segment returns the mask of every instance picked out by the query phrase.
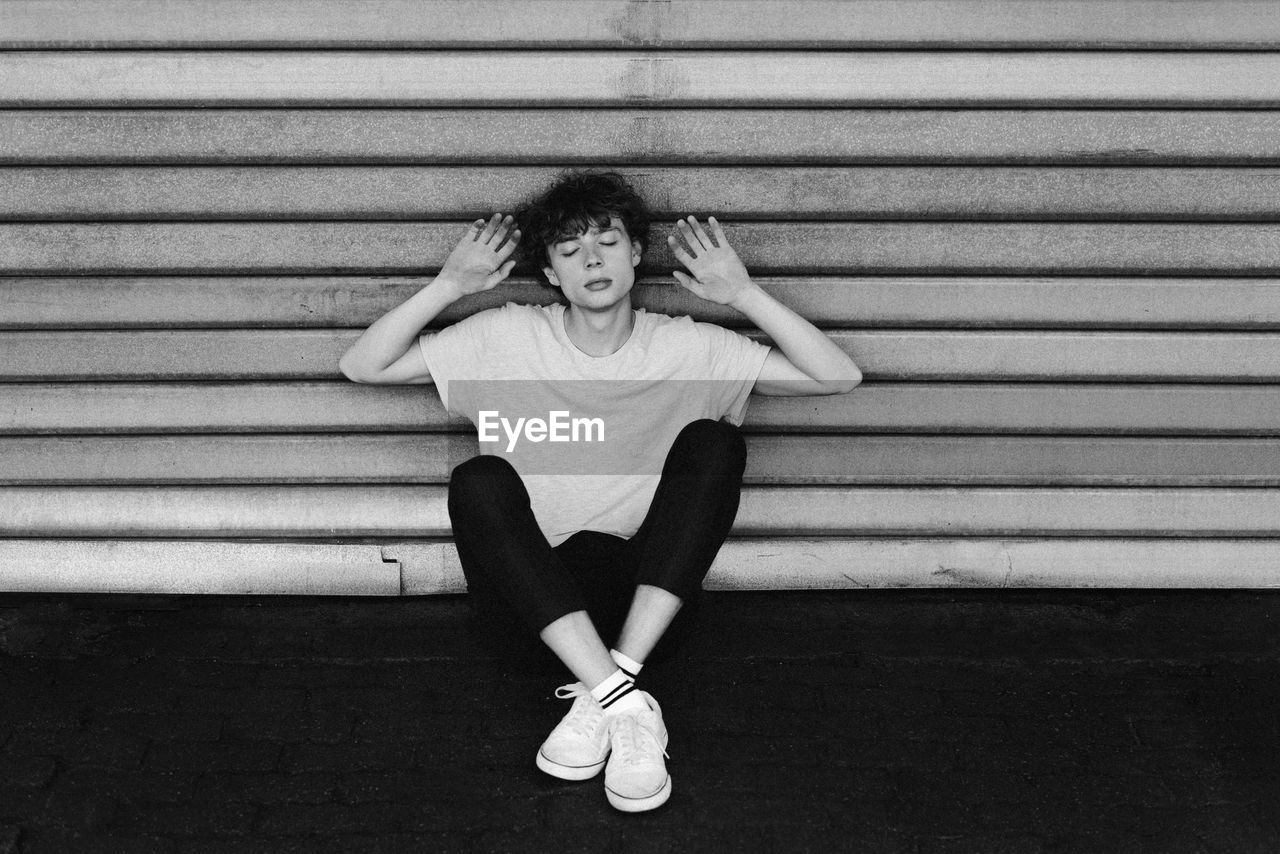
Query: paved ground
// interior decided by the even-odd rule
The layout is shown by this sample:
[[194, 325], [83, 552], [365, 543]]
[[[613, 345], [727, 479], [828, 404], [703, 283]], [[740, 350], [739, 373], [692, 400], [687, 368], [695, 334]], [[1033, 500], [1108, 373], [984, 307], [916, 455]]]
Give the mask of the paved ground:
[[638, 851], [1139, 852], [1280, 852], [1280, 594], [1236, 592], [872, 591], [857, 593], [714, 594], [683, 660], [646, 668], [644, 685], [662, 701], [671, 732], [672, 801], [654, 813], [629, 817], [610, 810], [598, 781], [568, 785], [540, 775], [532, 761], [537, 744], [568, 706], [550, 697], [562, 676], [529, 656], [501, 662], [470, 638], [461, 597], [389, 600], [0, 595], [0, 852]]

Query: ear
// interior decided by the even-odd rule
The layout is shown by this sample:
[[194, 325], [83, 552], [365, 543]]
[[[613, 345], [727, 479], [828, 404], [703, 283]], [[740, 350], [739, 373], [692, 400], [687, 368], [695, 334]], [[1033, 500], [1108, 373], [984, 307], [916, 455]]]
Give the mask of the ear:
[[562, 288], [553, 269], [549, 266], [543, 266], [543, 271], [550, 283], [557, 288]]
[[632, 257], [632, 266], [635, 267], [640, 263], [642, 256], [643, 248], [638, 240], [632, 240], [632, 246], [633, 250]]

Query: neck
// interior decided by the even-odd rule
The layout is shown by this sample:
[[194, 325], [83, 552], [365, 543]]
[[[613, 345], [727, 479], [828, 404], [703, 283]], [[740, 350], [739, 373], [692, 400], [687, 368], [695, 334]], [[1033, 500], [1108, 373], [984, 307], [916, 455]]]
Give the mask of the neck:
[[620, 349], [630, 337], [634, 323], [634, 316], [629, 299], [624, 299], [606, 309], [595, 311], [571, 304], [567, 307], [565, 315], [565, 331], [572, 343], [586, 354], [597, 357], [610, 355]]

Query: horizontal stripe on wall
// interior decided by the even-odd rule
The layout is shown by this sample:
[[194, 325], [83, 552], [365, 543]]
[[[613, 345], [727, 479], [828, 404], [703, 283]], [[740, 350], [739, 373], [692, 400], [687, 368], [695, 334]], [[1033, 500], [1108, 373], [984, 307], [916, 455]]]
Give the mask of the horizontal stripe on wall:
[[[754, 281], [789, 307], [819, 326], [966, 328], [1272, 329], [1280, 327], [1280, 278], [971, 277], [754, 277]], [[0, 300], [5, 306], [0, 329], [175, 327], [321, 327], [369, 325], [431, 282], [431, 277], [261, 277], [229, 276], [187, 277], [140, 276], [136, 277], [13, 277], [0, 279]], [[740, 328], [747, 321], [738, 311], [700, 299], [670, 280], [641, 276], [632, 292], [634, 304], [652, 311]], [[453, 302], [433, 322], [441, 326], [504, 303], [546, 304], [558, 301], [558, 293], [526, 276], [512, 276], [497, 288]]]
[[[1029, 540], [972, 538], [923, 539], [839, 538], [731, 538], [722, 547], [703, 585], [710, 590], [818, 589], [854, 589], [908, 587], [1123, 587], [1170, 588], [1197, 587], [1277, 587], [1280, 543], [1264, 539], [1073, 539]], [[383, 554], [400, 562], [405, 594], [460, 592], [466, 588], [453, 544], [399, 543], [382, 546]]]
[[[721, 549], [703, 585], [710, 590], [809, 589], [854, 589], [911, 587], [1158, 587], [1277, 587], [1276, 565], [1280, 565], [1280, 541], [1261, 539], [1071, 539], [1033, 540], [970, 538], [858, 539], [730, 538]], [[197, 594], [415, 595], [463, 592], [465, 585], [454, 545], [442, 541], [398, 542], [381, 545], [354, 543], [258, 543], [231, 541], [6, 539], [0, 542], [0, 590], [24, 592], [85, 592]]]
[[[1270, 221], [1280, 218], [1280, 169], [1249, 168], [1219, 169], [1107, 167], [775, 167], [673, 166], [624, 171], [662, 220], [709, 213], [729, 219], [808, 220], [812, 219]], [[0, 220], [401, 220], [464, 219], [495, 210], [510, 210], [551, 183], [561, 170], [555, 167], [348, 167], [137, 167], [19, 168], [0, 170]]]
[[[994, 540], [975, 537], [899, 540], [829, 538], [821, 540], [729, 540], [703, 584], [708, 589], [852, 589], [906, 587], [1135, 587], [1152, 588], [1235, 587], [1274, 588], [1280, 585], [1278, 542], [1262, 540], [1135, 540], [1113, 539]], [[416, 581], [410, 548], [388, 548], [383, 552], [404, 558], [406, 588]], [[450, 592], [462, 589], [455, 575], [441, 575]]]
[[[1280, 226], [1256, 224], [944, 223], [725, 223], [727, 237], [751, 272], [858, 274], [888, 273], [1115, 274], [1175, 275], [1280, 273]], [[342, 223], [210, 223], [0, 224], [0, 274], [265, 273], [421, 274], [426, 265], [439, 265], [467, 231], [463, 223]], [[677, 264], [665, 244], [665, 232], [657, 231], [643, 270], [665, 273]]]
[[19, 51], [0, 54], [0, 107], [198, 106], [617, 106], [643, 104], [678, 106], [1023, 106], [1274, 107], [1280, 104], [1280, 54], [1269, 52], [930, 52], [896, 51], [850, 52], [691, 51], [675, 53], [635, 51], [242, 52], [174, 51], [61, 52]]
[[609, 0], [365, 0], [354, 15], [349, 4], [327, 0], [225, 0], [216, 4], [180, 4], [170, 0], [95, 0], [91, 5], [69, 0], [25, 0], [0, 9], [0, 48], [243, 47], [635, 47], [767, 46], [789, 48], [892, 46], [1036, 47], [1265, 48], [1280, 45], [1280, 23], [1265, 3], [1254, 0], [1183, 0], [983, 0], [916, 0], [905, 7], [901, 0], [806, 0], [802, 4], [780, 0], [663, 0], [659, 3]]
[[[747, 483], [759, 484], [1227, 486], [1280, 486], [1280, 439], [914, 436], [752, 436], [748, 438]], [[479, 452], [473, 435], [367, 434], [285, 435], [220, 435], [0, 438], [0, 484], [261, 483], [447, 483], [452, 468]], [[615, 473], [657, 473], [623, 469]]]
[[1272, 111], [1065, 110], [721, 109], [512, 109], [226, 109], [0, 110], [0, 164], [254, 163], [541, 164], [887, 163], [1198, 164], [1280, 164], [1280, 114]]
[[[742, 536], [1171, 536], [1280, 537], [1280, 516], [1274, 512], [1280, 492], [1263, 488], [986, 487], [952, 488], [754, 486], [745, 488], [733, 531]], [[238, 486], [0, 486], [0, 537], [191, 537], [227, 539], [261, 537], [450, 537], [444, 486], [358, 485]]]
[[[1275, 382], [1280, 376], [1280, 333], [1214, 333], [835, 331], [829, 336], [855, 360], [869, 380], [1099, 380], [1241, 382]], [[316, 379], [341, 377], [337, 361], [361, 333], [357, 330], [122, 330], [116, 331], [0, 332], [0, 380], [159, 379]]]
[[[1031, 434], [1280, 436], [1280, 387], [1265, 385], [1170, 385], [922, 383], [903, 384], [867, 382], [848, 395], [792, 398], [753, 396], [743, 427], [749, 431], [834, 431], [854, 433], [1027, 433]], [[467, 420], [446, 415], [434, 389], [421, 386], [380, 386], [338, 382], [297, 382], [25, 383], [0, 385], [0, 434], [55, 434], [382, 431], [475, 431]]]
[[[383, 549], [377, 545], [346, 543], [257, 543], [202, 541], [57, 540], [6, 540], [0, 541], [0, 590], [11, 592], [81, 592], [165, 594], [399, 595], [402, 591], [402, 567], [399, 561], [383, 558]], [[421, 545], [412, 546], [418, 578], [423, 576], [427, 558]], [[432, 552], [440, 552], [442, 545], [429, 547]]]

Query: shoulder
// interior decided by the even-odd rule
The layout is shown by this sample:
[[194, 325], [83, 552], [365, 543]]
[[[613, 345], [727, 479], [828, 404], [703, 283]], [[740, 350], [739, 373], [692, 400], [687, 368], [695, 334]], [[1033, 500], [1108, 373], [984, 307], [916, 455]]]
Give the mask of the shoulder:
[[672, 316], [656, 313], [644, 313], [649, 327], [649, 339], [669, 347], [680, 346], [687, 348], [699, 347], [711, 351], [754, 343], [748, 336], [711, 322], [697, 321], [686, 315]]
[[563, 306], [557, 303], [544, 305], [540, 304], [528, 304], [509, 302], [491, 311], [496, 312], [500, 322], [515, 326], [543, 326], [551, 324], [563, 310]]
[[665, 328], [672, 336], [679, 336], [690, 341], [696, 341], [708, 347], [725, 346], [747, 337], [740, 333], [715, 323], [703, 321], [696, 321], [687, 315], [667, 319], [669, 323], [665, 324]]
[[669, 340], [682, 338], [689, 339], [700, 337], [699, 323], [694, 321], [687, 315], [674, 316], [637, 309], [638, 316], [644, 324], [650, 336]]
[[467, 316], [452, 325], [466, 328], [469, 332], [478, 333], [498, 332], [507, 333], [517, 329], [532, 327], [546, 322], [547, 307], [509, 302], [502, 306], [486, 309]]
[[495, 311], [500, 312], [501, 333], [511, 341], [522, 340], [542, 340], [548, 337], [555, 338], [555, 328], [562, 328], [561, 322], [564, 306], [558, 303], [543, 304], [526, 304], [509, 302]]

